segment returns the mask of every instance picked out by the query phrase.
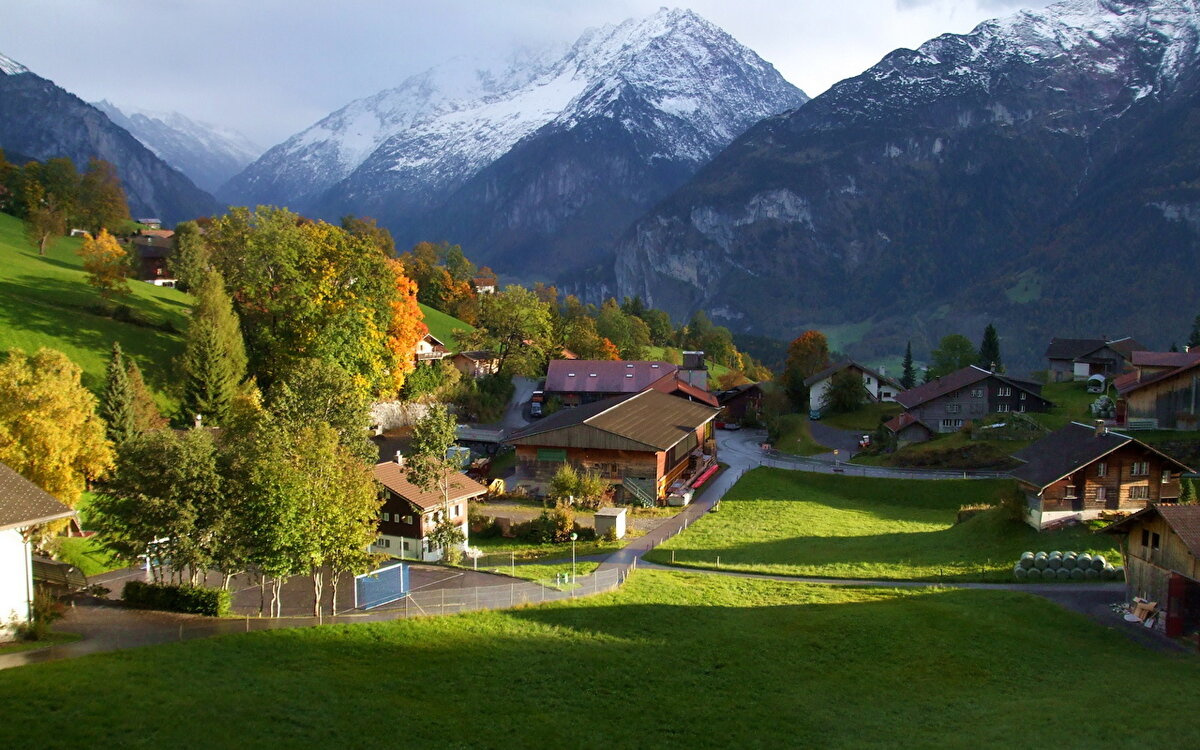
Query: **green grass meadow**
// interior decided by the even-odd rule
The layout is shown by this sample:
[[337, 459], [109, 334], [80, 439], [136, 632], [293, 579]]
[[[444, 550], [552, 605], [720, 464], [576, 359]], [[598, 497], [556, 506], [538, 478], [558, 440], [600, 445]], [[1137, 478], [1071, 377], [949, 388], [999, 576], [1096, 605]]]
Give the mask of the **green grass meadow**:
[[786, 414], [778, 416], [778, 429], [774, 447], [782, 452], [802, 456], [810, 456], [829, 452], [831, 449], [817, 442], [812, 436], [807, 415], [803, 414]]
[[[1200, 746], [1200, 725], [1187, 720], [1200, 679], [1195, 658], [1148, 652], [1125, 637], [1034, 596], [1014, 592], [856, 589], [726, 578], [700, 574], [639, 571], [618, 592], [545, 606], [383, 623], [265, 631], [137, 649], [0, 671], [0, 704], [5, 706], [5, 744], [12, 747], [351, 747], [377, 744], [428, 747], [728, 748], [735, 747], [904, 748], [1142, 747], [1148, 737], [1164, 738], [1172, 748]], [[1150, 675], [1170, 690], [1116, 690], [1132, 674]]]
[[[82, 368], [84, 385], [96, 392], [102, 386], [105, 368], [113, 340], [119, 341], [126, 354], [137, 361], [161, 405], [169, 411], [175, 406], [171, 383], [175, 380], [173, 363], [183, 351], [182, 336], [159, 328], [118, 321], [93, 312], [104, 303], [97, 291], [87, 284], [81, 260], [76, 253], [82, 241], [78, 238], [59, 238], [42, 258], [24, 237], [22, 222], [11, 216], [0, 213], [0, 352], [17, 347], [32, 353], [43, 346], [61, 351]], [[154, 325], [170, 324], [179, 332], [186, 328], [191, 297], [176, 290], [130, 280], [131, 293], [124, 301], [140, 319]]]
[[424, 304], [418, 304], [424, 316], [424, 321], [432, 335], [441, 341], [452, 350], [458, 350], [458, 345], [453, 334], [453, 330], [463, 330], [469, 332], [475, 330], [473, 326], [450, 315], [437, 310]]
[[1100, 553], [1115, 561], [1120, 557], [1112, 538], [1092, 533], [1082, 527], [1039, 533], [1024, 524], [1006, 519], [1000, 510], [990, 510], [955, 525], [957, 508], [966, 504], [994, 502], [1011, 486], [1011, 480], [902, 480], [826, 475], [760, 467], [745, 474], [721, 501], [720, 511], [706, 516], [647, 555], [653, 562], [712, 568], [720, 557], [720, 569], [787, 575], [895, 580], [953, 581], [1012, 581], [1011, 568], [1024, 550], [1056, 549]]

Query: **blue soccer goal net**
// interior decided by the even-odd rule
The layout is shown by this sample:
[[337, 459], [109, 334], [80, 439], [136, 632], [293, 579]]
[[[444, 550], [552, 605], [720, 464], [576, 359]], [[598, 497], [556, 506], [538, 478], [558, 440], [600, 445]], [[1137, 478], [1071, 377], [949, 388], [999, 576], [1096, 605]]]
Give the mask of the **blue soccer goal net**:
[[400, 599], [407, 594], [409, 587], [409, 567], [403, 563], [395, 563], [355, 577], [355, 608], [365, 610], [381, 606]]

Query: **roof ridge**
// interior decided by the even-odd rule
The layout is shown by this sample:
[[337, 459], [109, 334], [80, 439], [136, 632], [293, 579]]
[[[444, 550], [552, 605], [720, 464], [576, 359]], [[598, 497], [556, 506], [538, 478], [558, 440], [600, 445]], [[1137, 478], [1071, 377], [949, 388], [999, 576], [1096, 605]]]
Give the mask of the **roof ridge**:
[[[591, 420], [604, 414], [616, 407], [634, 400], [653, 390], [651, 387], [631, 395], [627, 398], [620, 398], [620, 400], [600, 411], [583, 419], [581, 423], [591, 425]], [[601, 428], [595, 428], [607, 432]]]

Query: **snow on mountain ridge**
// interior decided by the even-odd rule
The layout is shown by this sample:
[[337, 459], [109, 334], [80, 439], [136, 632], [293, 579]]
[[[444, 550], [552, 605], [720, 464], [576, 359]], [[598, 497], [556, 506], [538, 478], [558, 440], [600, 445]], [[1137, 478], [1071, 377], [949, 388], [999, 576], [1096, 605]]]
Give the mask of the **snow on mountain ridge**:
[[15, 75], [30, 72], [28, 68], [12, 59], [0, 53], [0, 72], [9, 75]]
[[[424, 194], [459, 184], [543, 127], [570, 128], [585, 119], [605, 113], [622, 91], [636, 91], [643, 99], [659, 107], [663, 119], [686, 124], [691, 131], [679, 140], [674, 155], [698, 163], [755, 119], [795, 106], [807, 99], [797, 89], [764, 102], [762, 83], [738, 90], [747, 78], [766, 73], [778, 77], [773, 68], [725, 33], [689, 10], [662, 10], [649, 17], [586, 30], [574, 44], [550, 50], [518, 51], [505, 67], [483, 67], [476, 61], [457, 59], [405, 80], [400, 86], [352, 103], [274, 148], [226, 186], [228, 195], [247, 202], [293, 202], [297, 196], [313, 197], [339, 183], [340, 201], [347, 207], [400, 190]], [[746, 69], [723, 78], [717, 70], [730, 61]]]

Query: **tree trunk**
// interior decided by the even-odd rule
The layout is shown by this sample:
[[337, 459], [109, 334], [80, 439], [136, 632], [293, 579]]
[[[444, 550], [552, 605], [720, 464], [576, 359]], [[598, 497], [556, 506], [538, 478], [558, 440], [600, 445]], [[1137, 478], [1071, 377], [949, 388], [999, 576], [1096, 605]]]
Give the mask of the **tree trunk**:
[[319, 617], [321, 613], [321, 599], [323, 584], [323, 576], [320, 568], [314, 567], [311, 571], [311, 575], [313, 587], [313, 617]]
[[262, 617], [266, 606], [266, 576], [260, 571], [258, 575], [259, 579], [260, 599], [259, 616]]
[[331, 580], [330, 584], [331, 588], [331, 616], [336, 616], [337, 612], [338, 586], [340, 575], [340, 571], [331, 571]]
[[279, 617], [281, 612], [281, 591], [283, 580], [281, 577], [276, 577], [273, 581], [272, 588], [271, 617]]

